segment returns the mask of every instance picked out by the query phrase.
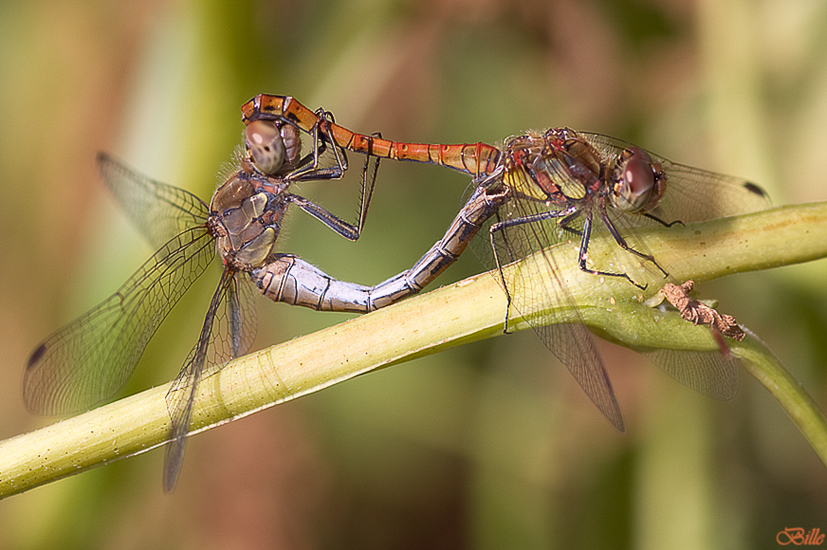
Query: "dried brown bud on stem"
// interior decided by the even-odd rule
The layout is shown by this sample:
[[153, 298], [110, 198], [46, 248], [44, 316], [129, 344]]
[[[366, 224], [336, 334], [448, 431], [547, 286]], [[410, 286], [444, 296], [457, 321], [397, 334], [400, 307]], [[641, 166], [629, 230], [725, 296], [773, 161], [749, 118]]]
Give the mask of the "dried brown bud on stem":
[[714, 309], [688, 296], [695, 284], [690, 280], [681, 285], [665, 284], [661, 291], [663, 295], [679, 312], [682, 318], [696, 325], [708, 325], [719, 333], [740, 341], [744, 339], [745, 334], [732, 316], [719, 313]]

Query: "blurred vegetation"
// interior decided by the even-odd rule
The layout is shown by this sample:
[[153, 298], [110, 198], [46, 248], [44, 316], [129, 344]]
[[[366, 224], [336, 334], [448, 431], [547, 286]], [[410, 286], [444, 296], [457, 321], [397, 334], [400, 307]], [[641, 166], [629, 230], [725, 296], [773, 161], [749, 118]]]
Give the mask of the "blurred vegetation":
[[[616, 135], [684, 163], [746, 177], [766, 187], [777, 205], [827, 199], [823, 160], [827, 145], [827, 5], [810, 1], [529, 0], [515, 4], [501, 0], [243, 2], [8, 0], [0, 4], [0, 247], [0, 342], [4, 351], [0, 439], [49, 422], [26, 413], [19, 392], [26, 356], [41, 338], [112, 292], [151, 252], [107, 195], [94, 169], [96, 151], [111, 150], [148, 175], [209, 197], [221, 167], [241, 140], [240, 105], [259, 92], [294, 95], [310, 107], [323, 106], [351, 129], [413, 142], [500, 141], [525, 129], [564, 126]], [[745, 375], [736, 399], [716, 404], [678, 385], [633, 353], [607, 344], [601, 346], [627, 423], [627, 434], [617, 435], [533, 334], [523, 333], [457, 349], [352, 381], [191, 439], [178, 491], [167, 498], [160, 489], [162, 452], [154, 451], [0, 502], [0, 548], [225, 548], [229, 547], [418, 548], [776, 548], [775, 533], [787, 527], [826, 527], [827, 471], [765, 388]], [[407, 267], [439, 237], [459, 206], [467, 178], [433, 167], [384, 163], [365, 235], [351, 244], [299, 213], [291, 218], [281, 245], [343, 279], [373, 284]], [[738, 276], [697, 289], [763, 337], [820, 404], [827, 403], [825, 265], [820, 263]], [[153, 341], [127, 393], [161, 383], [174, 376], [192, 345], [217, 276], [216, 269], [185, 298]], [[331, 325], [347, 317], [261, 302], [258, 347]], [[305, 185], [301, 191], [343, 215], [356, 211], [356, 184]], [[442, 284], [481, 270], [470, 254], [444, 276]]]

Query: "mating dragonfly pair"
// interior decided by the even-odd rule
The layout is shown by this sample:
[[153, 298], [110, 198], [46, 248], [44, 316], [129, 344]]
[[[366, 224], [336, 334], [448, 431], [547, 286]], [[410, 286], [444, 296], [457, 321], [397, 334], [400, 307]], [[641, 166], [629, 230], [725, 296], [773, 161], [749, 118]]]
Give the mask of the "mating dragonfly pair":
[[[519, 313], [547, 296], [577, 311], [548, 247], [575, 237], [580, 241], [576, 260], [582, 270], [645, 288], [632, 274], [634, 264], [656, 271], [661, 279], [669, 275], [636, 236], [636, 228], [706, 220], [768, 207], [767, 195], [752, 183], [673, 163], [630, 144], [600, 135], [557, 129], [515, 137], [500, 148], [485, 144], [432, 145], [396, 142], [352, 132], [334, 123], [328, 112], [308, 109], [293, 98], [260, 94], [242, 107], [246, 148], [237, 155], [238, 168], [217, 189], [209, 206], [188, 192], [143, 177], [105, 154], [98, 157], [103, 179], [134, 222], [159, 250], [110, 298], [46, 339], [32, 353], [25, 372], [24, 397], [30, 410], [48, 415], [82, 411], [114, 395], [130, 377], [148, 342], [172, 308], [219, 251], [224, 268], [199, 337], [166, 397], [172, 425], [165, 458], [164, 488], [171, 489], [179, 473], [198, 382], [250, 348], [256, 329], [253, 299], [256, 290], [273, 300], [328, 311], [370, 312], [418, 292], [455, 261], [486, 223], [489, 253], [482, 254], [486, 266], [499, 268], [533, 254], [541, 254], [550, 269], [501, 280], [510, 306]], [[439, 164], [474, 177], [473, 191], [446, 233], [413, 267], [373, 287], [339, 281], [294, 255], [276, 252], [275, 246], [287, 208], [293, 203], [350, 241], [359, 237], [367, 214], [380, 158]], [[618, 430], [625, 428], [608, 376], [589, 332], [583, 324], [564, 323], [558, 312], [528, 319], [547, 347], [562, 361], [595, 404]], [[346, 150], [365, 154], [359, 219], [352, 225], [291, 190], [293, 182], [340, 179], [348, 168]], [[666, 355], [660, 365], [679, 380], [713, 397], [728, 398], [736, 390], [737, 373], [730, 357], [686, 351], [680, 363]], [[612, 270], [590, 265], [588, 253], [591, 235], [609, 233], [623, 255]], [[309, 137], [312, 151], [301, 156], [301, 133]]]

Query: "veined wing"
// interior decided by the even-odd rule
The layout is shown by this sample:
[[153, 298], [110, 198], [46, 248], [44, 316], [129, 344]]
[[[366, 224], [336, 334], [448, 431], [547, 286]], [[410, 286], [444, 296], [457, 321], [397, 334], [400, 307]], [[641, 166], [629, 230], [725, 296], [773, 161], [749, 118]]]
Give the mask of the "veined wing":
[[164, 485], [166, 491], [170, 491], [174, 486], [181, 468], [195, 397], [200, 381], [216, 372], [230, 360], [246, 353], [252, 344], [256, 330], [256, 319], [253, 286], [247, 273], [237, 272], [225, 268], [218, 286], [209, 306], [198, 342], [190, 352], [185, 363], [166, 396], [168, 410], [171, 418], [170, 439], [165, 452]]
[[117, 159], [106, 153], [98, 153], [98, 168], [105, 183], [123, 209], [154, 247], [159, 247], [175, 236], [186, 230], [205, 223], [209, 214], [209, 207], [196, 196], [182, 189], [153, 180], [131, 169]]
[[[551, 209], [542, 202], [517, 197], [500, 208], [499, 215], [505, 225], [502, 231], [495, 231], [493, 247], [497, 258], [497, 265], [503, 266], [536, 253], [541, 253], [546, 265], [541, 267], [536, 264], [524, 264], [517, 275], [501, 281], [514, 309], [522, 315], [532, 311], [536, 302], [563, 304], [576, 315], [576, 306], [561, 277], [555, 259], [546, 249], [553, 244], [560, 242], [562, 232], [555, 217], [545, 217]], [[620, 431], [625, 430], [622, 416], [608, 376], [590, 333], [583, 323], [572, 324], [571, 319], [564, 319], [556, 308], [543, 316], [531, 316], [527, 319], [547, 348], [563, 363], [586, 393], [611, 423]], [[510, 176], [523, 178], [519, 185], [531, 185], [529, 179], [523, 173]], [[577, 261], [577, 252], [572, 249], [572, 263]], [[492, 262], [483, 256], [482, 261], [493, 267]]]
[[[608, 207], [605, 211], [595, 207], [598, 197], [575, 206], [583, 214], [565, 226], [569, 229], [564, 232], [557, 224], [557, 218], [538, 219], [543, 213], [566, 207], [552, 203], [547, 206], [532, 197], [530, 190], [534, 182], [523, 174], [515, 171], [516, 184], [528, 197], [517, 198], [514, 212], [504, 211], [511, 218], [537, 219], [535, 223], [525, 224], [531, 229], [523, 229], [523, 235], [510, 239], [509, 257], [513, 259], [524, 257], [546, 246], [571, 238], [583, 228], [583, 219], [588, 211], [593, 213], [592, 238], [599, 236], [611, 240], [616, 239], [606, 223], [611, 224], [634, 250], [643, 254], [651, 254], [639, 232], [640, 226], [662, 226], [658, 222], [637, 214], [624, 213], [620, 209]], [[653, 156], [654, 160], [662, 162], [667, 172], [667, 189], [656, 215], [664, 217], [665, 221], [706, 219], [766, 208], [769, 204], [765, 194], [755, 184], [676, 164]], [[647, 354], [665, 371], [682, 383], [708, 396], [719, 399], [729, 399], [737, 390], [737, 372], [735, 360], [718, 352], [701, 352], [677, 350], [660, 350]], [[588, 267], [628, 275], [633, 280], [657, 284], [663, 280], [663, 274], [654, 263], [624, 250], [618, 245], [610, 260], [605, 259], [596, 265], [587, 257]], [[579, 134], [594, 145], [603, 161], [611, 167], [622, 150], [632, 145], [613, 138], [591, 134]], [[563, 189], [577, 187], [569, 185], [573, 180], [562, 162], [546, 162], [547, 176]], [[529, 281], [537, 275], [520, 276], [514, 284], [524, 286], [529, 298], [547, 290]], [[549, 347], [561, 360], [561, 345], [550, 342]], [[519, 239], [533, 242], [534, 246], [523, 244], [520, 251]], [[514, 301], [520, 300], [519, 291], [515, 291]], [[551, 316], [548, 322], [560, 322]], [[571, 262], [578, 262], [573, 253]]]
[[640, 352], [676, 380], [684, 385], [709, 397], [720, 400], [729, 400], [736, 394], [738, 387], [738, 360], [730, 354], [726, 355], [720, 351], [713, 351], [707, 352], [663, 349]]
[[170, 311], [192, 284], [205, 270], [215, 255], [214, 240], [204, 227], [196, 227], [183, 232], [166, 243], [121, 286], [117, 292], [93, 309], [51, 335], [38, 346], [29, 358], [24, 378], [24, 399], [29, 409], [40, 414], [64, 414], [82, 411], [110, 397], [121, 388], [132, 374], [148, 342]]
[[[680, 221], [684, 223], [708, 220], [759, 211], [772, 207], [769, 198], [765, 191], [757, 185], [745, 180], [673, 162], [647, 150], [654, 162], [660, 162], [666, 174], [666, 191], [653, 213], [665, 222]], [[603, 160], [613, 162], [624, 149], [633, 146], [630, 143], [604, 135], [578, 132], [597, 149]], [[641, 215], [638, 225], [649, 225]]]

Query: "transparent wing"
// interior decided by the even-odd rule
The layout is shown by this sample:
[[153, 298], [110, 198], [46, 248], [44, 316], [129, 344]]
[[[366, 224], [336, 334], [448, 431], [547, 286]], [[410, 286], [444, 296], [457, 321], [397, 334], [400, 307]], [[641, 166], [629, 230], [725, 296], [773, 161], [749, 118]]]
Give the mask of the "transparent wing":
[[[501, 281], [515, 311], [523, 313], [533, 310], [532, 304], [538, 301], [568, 305], [567, 309], [576, 313], [575, 303], [559, 274], [555, 258], [545, 250], [575, 233], [562, 230], [557, 224], [558, 212], [552, 217], [543, 217], [551, 210], [546, 204], [522, 198], [517, 198], [510, 201], [500, 209], [499, 215], [504, 229], [491, 233], [494, 240], [491, 247], [496, 255], [496, 262], [492, 262], [490, 253], [481, 255], [481, 260], [490, 267], [506, 265], [538, 252], [546, 262], [544, 268], [524, 266], [515, 276]], [[625, 430], [622, 416], [609, 379], [590, 333], [584, 324], [572, 324], [570, 319], [563, 319], [558, 308], [539, 316], [529, 317], [528, 321], [548, 349], [563, 363], [586, 393], [611, 423], [620, 431]], [[572, 261], [577, 262], [576, 248], [572, 248]], [[526, 178], [518, 174], [511, 175], [524, 178], [520, 185], [528, 185]]]
[[[519, 195], [500, 212], [508, 220], [532, 220], [524, 224], [514, 224], [505, 230], [497, 251], [501, 262], [513, 261], [558, 243], [573, 240], [571, 249], [576, 250], [586, 214], [593, 215], [592, 236], [615, 240], [618, 234], [637, 254], [622, 250], [619, 243], [616, 252], [597, 263], [587, 256], [587, 267], [611, 273], [624, 273], [641, 286], [664, 281], [664, 273], [652, 262], [641, 255], [652, 255], [637, 230], [645, 226], [662, 226], [658, 222], [637, 214], [628, 214], [610, 206], [604, 209], [599, 206], [600, 197], [570, 204], [547, 203], [531, 198], [531, 186], [536, 184], [524, 173], [517, 170], [510, 174], [511, 184], [527, 196]], [[656, 215], [667, 222], [679, 220], [685, 222], [710, 219], [767, 208], [769, 204], [766, 194], [755, 185], [745, 181], [677, 164], [653, 155], [666, 168], [668, 186]], [[652, 353], [653, 360], [668, 373], [684, 384], [708, 396], [720, 399], [733, 395], [737, 386], [737, 363], [718, 352], [707, 353], [667, 350]], [[601, 388], [591, 356], [591, 351], [586, 349], [570, 353], [566, 335], [559, 335], [560, 330], [551, 326], [538, 329], [538, 333], [553, 353], [563, 360], [593, 400], [609, 417], [611, 407], [601, 407], [599, 400], [607, 401], [605, 388]], [[555, 285], [543, 284], [543, 274], [524, 273], [509, 285], [515, 309], [528, 311], [530, 303], [543, 293], [555, 299], [572, 302], [559, 277]], [[618, 154], [630, 144], [604, 136], [592, 134], [579, 134], [591, 142], [602, 156], [604, 162], [611, 166]], [[549, 163], [551, 180], [565, 188], [571, 179], [562, 163]], [[578, 218], [571, 219], [564, 230], [558, 223], [569, 206], [581, 214]], [[533, 321], [535, 327], [546, 322], [560, 323], [553, 313], [546, 318]], [[583, 326], [579, 338], [589, 334]], [[577, 254], [573, 252], [571, 262], [578, 262]], [[668, 272], [668, 266], [656, 264]]]
[[[667, 223], [678, 221], [686, 223], [708, 220], [763, 210], [772, 206], [765, 191], [755, 184], [744, 180], [676, 163], [650, 152], [653, 160], [660, 162], [667, 176], [667, 189], [653, 214]], [[738, 360], [719, 352], [695, 352], [662, 349], [643, 353], [657, 365], [681, 383], [709, 397], [723, 400], [731, 398], [736, 393], [738, 385]], [[635, 249], [648, 254], [644, 240], [637, 235], [636, 227], [659, 224], [636, 214], [626, 214], [614, 209], [609, 216]], [[622, 150], [631, 146], [628, 142], [597, 134], [581, 134], [593, 144], [605, 159], [615, 158]], [[625, 265], [632, 270], [632, 263], [627, 256]]]
[[159, 247], [180, 233], [188, 229], [205, 223], [209, 214], [209, 207], [196, 196], [182, 189], [152, 180], [131, 169], [117, 159], [105, 153], [98, 153], [98, 168], [105, 183], [119, 204], [133, 222], [154, 247]]
[[720, 400], [729, 400], [736, 394], [738, 387], [738, 361], [731, 355], [727, 357], [719, 351], [704, 352], [658, 349], [641, 353], [649, 358], [658, 366], [677, 381], [709, 397]]
[[117, 292], [96, 307], [50, 336], [37, 347], [29, 359], [24, 377], [24, 399], [29, 409], [40, 414], [64, 414], [82, 411], [110, 397], [124, 385], [134, 370], [147, 344], [169, 312], [192, 284], [205, 270], [215, 254], [214, 240], [202, 226], [183, 232], [166, 243], [121, 286]]
[[[667, 178], [667, 189], [658, 206], [653, 213], [665, 222], [680, 221], [684, 223], [708, 220], [763, 210], [772, 207], [769, 198], [765, 191], [757, 185], [745, 180], [692, 167], [673, 162], [647, 150], [653, 160], [661, 163]], [[605, 135], [577, 132], [596, 148], [604, 161], [612, 163], [624, 149], [633, 144]], [[642, 216], [638, 216], [641, 225], [647, 225]]]
[[209, 306], [198, 342], [193, 348], [166, 396], [171, 421], [169, 442], [165, 452], [164, 485], [166, 491], [172, 490], [178, 477], [183, 460], [187, 433], [189, 428], [196, 393], [200, 381], [218, 371], [230, 360], [246, 353], [254, 340], [256, 329], [256, 320], [253, 285], [247, 273], [235, 272], [225, 268], [218, 287]]
[[[616, 427], [622, 426], [622, 419], [607, 375], [586, 325], [561, 324], [561, 315], [555, 310], [529, 321], [544, 343], [566, 366], [590, 398]], [[738, 361], [719, 352], [700, 352], [662, 349], [643, 353], [658, 366], [681, 383], [709, 397], [721, 400], [729, 399], [736, 393], [738, 385]], [[512, 307], [518, 312], [531, 311], [534, 301], [551, 299], [554, 303], [569, 304], [572, 311], [577, 310], [563, 280], [556, 276], [550, 281], [547, 273], [558, 273], [554, 260], [549, 253], [540, 252], [549, 267], [541, 271], [538, 267], [524, 267], [510, 280], [505, 281], [506, 291], [511, 298]], [[554, 217], [507, 227], [497, 239], [497, 251], [501, 264], [523, 258], [544, 248], [560, 242], [563, 231], [558, 227]], [[511, 207], [511, 220], [535, 216], [545, 208], [541, 203], [524, 200]], [[640, 266], [645, 261], [617, 249], [612, 266], [631, 270], [633, 265]], [[627, 226], [619, 223], [630, 243], [640, 251], [649, 253]], [[577, 242], [571, 244], [571, 262], [577, 262]], [[594, 234], [605, 233], [605, 226], [597, 221]]]

